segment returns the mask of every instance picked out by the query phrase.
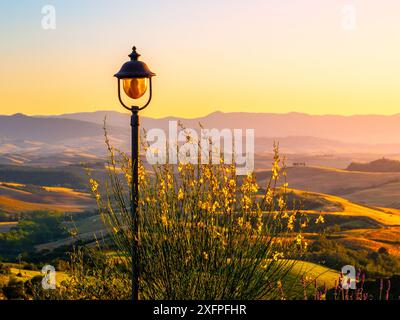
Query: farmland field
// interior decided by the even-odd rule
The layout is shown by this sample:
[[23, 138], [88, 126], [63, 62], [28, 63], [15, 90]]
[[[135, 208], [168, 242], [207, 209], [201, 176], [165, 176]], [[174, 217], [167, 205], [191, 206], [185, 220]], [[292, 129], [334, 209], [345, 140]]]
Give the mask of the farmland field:
[[[300, 190], [326, 194], [336, 195], [354, 202], [375, 206], [400, 208], [400, 177], [400, 173], [396, 172], [367, 172], [351, 171], [333, 168], [319, 167], [287, 167], [287, 180], [292, 188]], [[265, 184], [266, 179], [270, 176], [270, 170], [260, 170], [256, 173], [261, 185]]]
[[3, 233], [7, 232], [13, 227], [17, 225], [17, 222], [0, 222], [0, 233]]
[[[287, 189], [289, 200], [295, 200], [292, 207], [287, 208], [293, 213], [296, 209], [311, 220], [310, 228], [305, 230], [303, 235], [309, 246], [320, 243], [322, 233], [326, 239], [334, 241], [352, 252], [361, 252], [368, 260], [371, 253], [385, 250], [392, 257], [400, 257], [400, 209], [394, 208], [389, 204], [395, 204], [397, 195], [396, 185], [400, 182], [400, 175], [375, 173], [351, 172], [345, 170], [319, 167], [289, 168], [287, 178], [290, 188]], [[29, 259], [39, 260], [43, 257], [65, 257], [65, 250], [71, 250], [77, 242], [87, 247], [95, 247], [97, 240], [106, 239], [110, 233], [98, 213], [94, 212], [95, 202], [87, 190], [60, 186], [32, 185], [23, 183], [0, 181], [0, 210], [3, 220], [0, 224], [0, 234], [6, 233], [19, 224], [16, 220], [5, 220], [8, 216], [16, 218], [19, 214], [28, 212], [53, 211], [69, 213], [59, 226], [64, 230], [62, 236], [49, 236], [48, 240], [35, 243], [29, 250]], [[289, 275], [285, 290], [291, 290], [299, 298], [304, 297], [304, 289], [299, 276], [305, 275], [310, 288], [307, 287], [307, 293], [312, 295], [315, 284], [319, 287], [333, 288], [338, 280], [340, 267], [348, 263], [339, 259], [339, 264], [334, 264], [330, 261], [326, 262], [324, 252], [317, 252], [323, 257], [310, 255], [305, 256], [306, 261], [297, 261]], [[19, 280], [25, 281], [35, 276], [40, 275], [39, 271], [22, 270]], [[269, 171], [260, 171], [256, 173], [261, 189], [269, 175]], [[312, 222], [319, 216], [324, 217], [324, 225], [316, 227]], [[14, 276], [18, 275], [18, 268], [13, 267], [11, 271]], [[3, 276], [1, 281], [5, 282], [10, 279]], [[257, 197], [263, 197], [262, 188]], [[16, 255], [10, 259], [16, 262]], [[384, 190], [377, 193], [373, 190]], [[294, 285], [289, 289], [288, 284]]]
[[81, 212], [90, 207], [94, 207], [94, 203], [90, 195], [86, 193], [63, 187], [54, 187], [38, 186], [0, 182], [0, 212], [9, 213], [27, 212], [41, 210], [51, 210], [63, 212]]

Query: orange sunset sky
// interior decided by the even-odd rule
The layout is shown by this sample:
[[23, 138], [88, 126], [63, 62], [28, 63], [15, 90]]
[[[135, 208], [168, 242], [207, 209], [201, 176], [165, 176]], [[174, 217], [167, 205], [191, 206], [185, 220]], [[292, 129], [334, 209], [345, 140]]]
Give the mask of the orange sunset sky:
[[[204, 1], [164, 0], [137, 1], [77, 0], [59, 1], [5, 0], [0, 2], [0, 80], [1, 114], [55, 114], [101, 110], [122, 111], [116, 96], [116, 81], [112, 76], [128, 58], [132, 44], [137, 46], [142, 58], [157, 75], [154, 81], [154, 101], [143, 115], [155, 117], [169, 116], [196, 117], [218, 110], [226, 112], [235, 111], [270, 112], [276, 113], [299, 112], [314, 114], [392, 114], [400, 112], [400, 2], [391, 0], [325, 0], [250, 0], [208, 0]], [[41, 25], [43, 16], [41, 12], [43, 5], [53, 5], [56, 10], [56, 30], [44, 30]]]

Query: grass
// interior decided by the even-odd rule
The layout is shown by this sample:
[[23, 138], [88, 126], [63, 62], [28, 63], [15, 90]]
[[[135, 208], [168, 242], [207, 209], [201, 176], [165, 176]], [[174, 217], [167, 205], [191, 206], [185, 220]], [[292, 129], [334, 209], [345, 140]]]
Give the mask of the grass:
[[[11, 268], [11, 271], [12, 275], [16, 276], [19, 274], [21, 274], [23, 276], [18, 278], [22, 280], [25, 281], [26, 281], [36, 276], [40, 276], [43, 274], [39, 271], [25, 270], [23, 269], [21, 270], [17, 268]], [[57, 272], [56, 274], [56, 278], [57, 284], [59, 284], [63, 281], [69, 279], [69, 276], [64, 272]]]
[[338, 271], [328, 268], [324, 266], [309, 262], [299, 261], [294, 266], [292, 270], [292, 274], [300, 274], [304, 273], [308, 277], [317, 281], [318, 285], [321, 286], [325, 285], [329, 288], [333, 288], [335, 285], [335, 281], [337, 281], [340, 275]]
[[292, 299], [304, 299], [305, 291], [308, 297], [309, 297], [315, 294], [316, 288], [325, 288], [328, 290], [334, 288], [338, 280], [340, 275], [337, 271], [318, 264], [302, 261], [297, 261], [293, 266], [291, 271], [287, 276], [283, 285], [283, 290], [285, 298]]
[[[5, 265], [9, 265], [10, 267], [11, 274], [9, 275], [0, 275], [0, 286], [2, 285], [6, 285], [10, 279], [11, 277], [15, 277], [19, 280], [24, 282], [29, 280], [37, 276], [41, 276], [42, 275], [41, 271], [32, 270], [20, 269], [17, 264], [9, 264], [5, 263]], [[58, 285], [65, 280], [66, 280], [70, 279], [67, 273], [58, 271], [56, 274], [56, 280]]]

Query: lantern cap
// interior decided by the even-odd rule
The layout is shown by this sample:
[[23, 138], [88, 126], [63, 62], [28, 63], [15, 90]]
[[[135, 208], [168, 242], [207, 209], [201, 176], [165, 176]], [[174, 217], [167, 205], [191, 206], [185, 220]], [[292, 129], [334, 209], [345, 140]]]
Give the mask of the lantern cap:
[[136, 51], [136, 47], [132, 47], [132, 52], [129, 56], [131, 60], [131, 61], [126, 62], [121, 68], [119, 72], [113, 75], [119, 79], [136, 78], [150, 78], [156, 75], [156, 74], [151, 71], [147, 65], [143, 62], [138, 60], [141, 55]]

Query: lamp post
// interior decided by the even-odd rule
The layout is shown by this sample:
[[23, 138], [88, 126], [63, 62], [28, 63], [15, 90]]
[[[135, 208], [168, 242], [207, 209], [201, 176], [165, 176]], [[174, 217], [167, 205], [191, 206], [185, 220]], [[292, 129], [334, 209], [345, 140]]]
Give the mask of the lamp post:
[[[132, 166], [131, 206], [133, 243], [132, 244], [132, 296], [133, 300], [138, 300], [139, 296], [139, 275], [138, 238], [138, 173], [139, 151], [139, 111], [143, 110], [150, 104], [152, 97], [152, 77], [155, 76], [144, 62], [138, 60], [140, 56], [136, 51], [136, 47], [133, 47], [132, 52], [129, 56], [130, 60], [123, 65], [118, 73], [114, 75], [118, 80], [118, 98], [123, 107], [131, 112], [131, 138]], [[149, 94], [147, 102], [142, 106], [127, 106], [123, 101], [121, 94], [121, 79], [123, 83], [123, 89], [127, 96], [135, 100], [141, 98], [146, 92], [149, 86]]]

